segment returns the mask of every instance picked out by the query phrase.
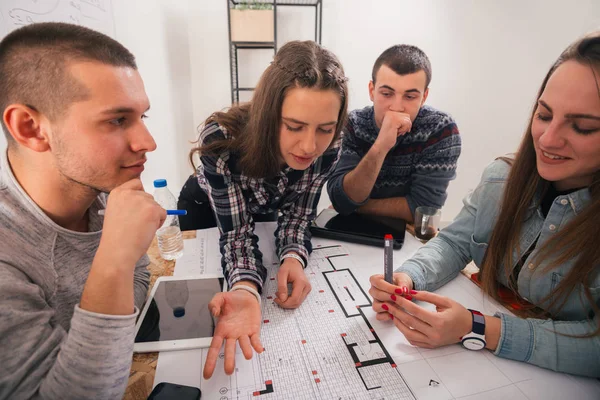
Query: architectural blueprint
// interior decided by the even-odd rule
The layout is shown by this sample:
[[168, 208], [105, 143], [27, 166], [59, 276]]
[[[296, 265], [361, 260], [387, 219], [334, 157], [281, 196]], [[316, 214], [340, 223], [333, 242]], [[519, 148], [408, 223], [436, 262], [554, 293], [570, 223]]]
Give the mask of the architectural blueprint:
[[[263, 289], [263, 322], [260, 337], [266, 351], [247, 362], [238, 348], [235, 372], [230, 376], [224, 375], [222, 354], [212, 379], [202, 379], [202, 370], [207, 350], [195, 350], [161, 353], [154, 384], [164, 381], [201, 387], [203, 399], [231, 400], [236, 399], [436, 399], [548, 399], [557, 398], [600, 399], [600, 382], [553, 372], [523, 363], [498, 358], [488, 351], [473, 352], [456, 345], [430, 350], [411, 346], [391, 323], [376, 321], [367, 292], [369, 275], [382, 271], [383, 253], [380, 249], [313, 238], [314, 249], [306, 270], [313, 289], [301, 307], [295, 310], [283, 310], [272, 301], [277, 290], [276, 279], [277, 267], [272, 234], [273, 228], [268, 224], [257, 224], [259, 243], [269, 274]], [[490, 315], [502, 308], [494, 302], [483, 296], [479, 288], [462, 275], [437, 292]], [[396, 264], [402, 261], [398, 255], [409, 258], [418, 248], [407, 235], [405, 247], [396, 254]], [[215, 233], [208, 230], [202, 241], [212, 248]], [[214, 257], [205, 258], [204, 263], [220, 262], [213, 250]], [[192, 269], [188, 266], [182, 270], [188, 275]]]

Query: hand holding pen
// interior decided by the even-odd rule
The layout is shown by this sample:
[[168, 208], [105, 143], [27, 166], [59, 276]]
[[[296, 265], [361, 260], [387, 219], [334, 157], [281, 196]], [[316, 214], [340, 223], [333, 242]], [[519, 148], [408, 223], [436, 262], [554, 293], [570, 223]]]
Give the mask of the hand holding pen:
[[110, 259], [110, 263], [117, 265], [126, 265], [133, 268], [136, 262], [145, 254], [158, 229], [162, 226], [166, 218], [166, 212], [159, 204], [155, 202], [152, 196], [144, 191], [142, 183], [139, 179], [133, 179], [113, 189], [107, 199], [106, 208], [103, 222], [102, 235], [96, 256], [102, 256]]
[[373, 299], [373, 308], [377, 313], [377, 320], [386, 320], [393, 319], [393, 316], [387, 312], [385, 301], [393, 300], [398, 296], [404, 296], [407, 300], [412, 300], [413, 284], [412, 279], [406, 273], [393, 273], [393, 236], [388, 234], [384, 238], [384, 275], [379, 274], [371, 276], [370, 280], [371, 286], [369, 293]]
[[393, 273], [393, 282], [389, 283], [384, 279], [384, 275], [380, 274], [374, 275], [370, 277], [371, 288], [369, 289], [369, 293], [373, 299], [373, 308], [377, 313], [376, 319], [380, 320], [386, 320], [393, 319], [393, 316], [387, 312], [385, 302], [395, 301], [397, 296], [403, 296], [408, 300], [412, 300], [412, 295], [416, 293], [413, 289], [413, 282], [409, 275], [405, 273]]

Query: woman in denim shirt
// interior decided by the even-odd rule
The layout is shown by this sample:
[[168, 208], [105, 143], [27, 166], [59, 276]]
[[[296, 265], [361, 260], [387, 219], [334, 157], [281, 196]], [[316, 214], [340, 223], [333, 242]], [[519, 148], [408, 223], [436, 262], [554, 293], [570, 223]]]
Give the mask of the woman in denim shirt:
[[[489, 348], [497, 356], [522, 361], [561, 372], [596, 377], [600, 376], [600, 80], [600, 31], [578, 41], [563, 52], [544, 79], [527, 132], [514, 159], [498, 159], [485, 169], [479, 186], [464, 199], [464, 206], [455, 221], [399, 268], [394, 275], [394, 284], [386, 283], [381, 275], [371, 277], [371, 294], [375, 300], [373, 306], [379, 320], [391, 319], [412, 345], [430, 348], [461, 342], [469, 349]], [[454, 278], [472, 260], [480, 269], [479, 280], [484, 291], [502, 302], [507, 293], [514, 296], [520, 306], [515, 316], [498, 313], [492, 316], [469, 310], [449, 298], [430, 293]], [[438, 312], [429, 311], [411, 302], [412, 298], [434, 304]]]

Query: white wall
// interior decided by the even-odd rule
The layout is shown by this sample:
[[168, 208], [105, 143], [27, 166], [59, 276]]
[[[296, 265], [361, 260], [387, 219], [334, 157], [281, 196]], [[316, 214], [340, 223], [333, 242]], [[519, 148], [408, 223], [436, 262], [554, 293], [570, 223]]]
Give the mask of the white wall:
[[[409, 43], [421, 47], [430, 57], [433, 67], [433, 79], [428, 103], [452, 114], [457, 121], [463, 138], [463, 152], [459, 162], [458, 177], [449, 187], [449, 197], [443, 211], [443, 220], [451, 220], [462, 207], [462, 197], [477, 184], [483, 168], [497, 156], [516, 150], [539, 86], [551, 63], [568, 44], [582, 34], [600, 26], [600, 2], [593, 0], [566, 1], [532, 0], [527, 1], [513, 0], [496, 1], [459, 0], [447, 1], [425, 0], [417, 2], [408, 0], [324, 0], [323, 44], [339, 56], [350, 79], [351, 110], [369, 104], [367, 88], [373, 62], [385, 48], [398, 43]], [[190, 36], [194, 114], [194, 125], [198, 124], [212, 112], [228, 105], [229, 93], [226, 4], [223, 0], [198, 1], [192, 0], [190, 4]], [[292, 39], [311, 39], [313, 34], [313, 16], [309, 8], [280, 8], [279, 29], [280, 42]], [[270, 60], [261, 55], [248, 67], [250, 76], [257, 76]], [[321, 207], [328, 202], [324, 197]]]
[[191, 170], [187, 163], [187, 154], [190, 140], [194, 139], [194, 124], [192, 116], [190, 41], [188, 30], [188, 3], [184, 1], [154, 0], [113, 1], [116, 38], [135, 55], [151, 106], [147, 126], [157, 142], [157, 151], [148, 154], [148, 162], [142, 177], [146, 191], [152, 192], [152, 180], [159, 178], [167, 178], [169, 187], [176, 196]]

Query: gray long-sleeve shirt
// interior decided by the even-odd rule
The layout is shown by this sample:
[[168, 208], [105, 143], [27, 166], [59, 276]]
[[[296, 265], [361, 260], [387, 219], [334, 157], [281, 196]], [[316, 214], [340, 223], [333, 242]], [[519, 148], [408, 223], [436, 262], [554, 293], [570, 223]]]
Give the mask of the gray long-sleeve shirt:
[[[97, 314], [80, 309], [78, 305], [101, 237], [103, 218], [96, 212], [106, 206], [106, 195], [100, 195], [89, 210], [89, 232], [85, 233], [70, 231], [57, 225], [39, 208], [18, 183], [11, 171], [4, 152], [0, 166], [0, 399], [117, 399], [122, 397], [127, 384], [133, 351], [135, 320], [138, 313], [122, 316]], [[147, 268], [150, 260], [145, 256], [137, 262], [134, 275], [135, 305], [139, 309], [145, 300], [149, 279]]]

